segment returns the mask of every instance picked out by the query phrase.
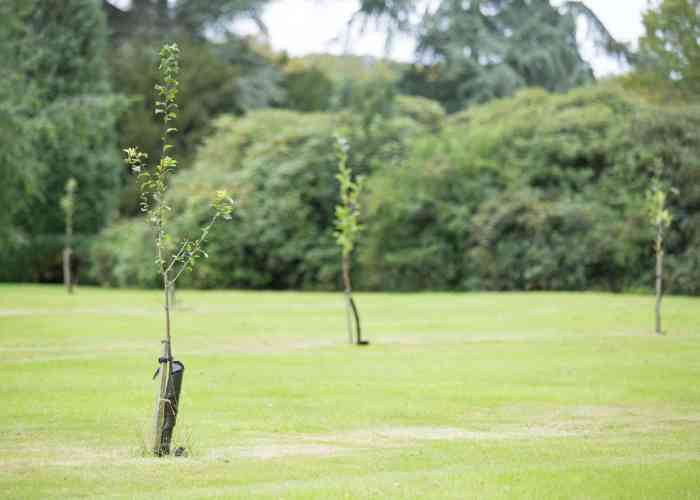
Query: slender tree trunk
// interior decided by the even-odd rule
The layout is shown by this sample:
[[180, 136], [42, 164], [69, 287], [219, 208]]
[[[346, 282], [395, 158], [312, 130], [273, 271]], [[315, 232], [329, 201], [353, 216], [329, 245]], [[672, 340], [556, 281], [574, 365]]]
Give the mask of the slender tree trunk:
[[344, 288], [346, 307], [346, 319], [349, 343], [355, 343], [355, 337], [352, 326], [352, 313], [351, 296], [350, 265], [349, 256], [343, 254], [342, 259], [342, 276]]
[[72, 250], [68, 245], [63, 252], [63, 272], [64, 284], [68, 293], [71, 294], [73, 293], [73, 283], [71, 273], [71, 258]]
[[175, 310], [176, 302], [176, 288], [174, 282], [170, 287], [170, 295], [169, 302], [170, 310]]
[[169, 278], [166, 274], [165, 279], [166, 279], [165, 294], [165, 305], [166, 327], [166, 334], [167, 356], [169, 359], [171, 356], [171, 320], [170, 315], [171, 309], [170, 305], [171, 289], [174, 285], [169, 282]]
[[65, 246], [63, 254], [63, 266], [64, 284], [68, 293], [73, 294], [73, 283], [71, 273], [72, 242], [73, 225], [72, 208], [69, 211], [67, 209], [65, 235]]
[[661, 314], [661, 306], [663, 295], [663, 284], [662, 280], [663, 270], [663, 262], [664, 254], [662, 236], [662, 229], [660, 225], [657, 228], [656, 255], [656, 296], [655, 319], [655, 331], [657, 335], [662, 335]]
[[169, 278], [166, 273], [163, 278], [164, 282], [164, 289], [166, 328], [166, 337], [162, 342], [162, 353], [159, 360], [160, 364], [160, 382], [157, 395], [154, 419], [154, 439], [153, 448], [154, 454], [159, 456], [163, 454], [162, 445], [161, 445], [165, 412], [167, 385], [171, 370], [172, 352], [171, 347], [170, 324], [170, 287]]

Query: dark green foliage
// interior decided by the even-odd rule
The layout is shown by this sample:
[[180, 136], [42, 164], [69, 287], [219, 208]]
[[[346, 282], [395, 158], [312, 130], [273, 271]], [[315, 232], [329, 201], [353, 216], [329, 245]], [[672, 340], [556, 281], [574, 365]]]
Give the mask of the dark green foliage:
[[[442, 9], [451, 4], [456, 5], [453, 0], [443, 0], [432, 2], [425, 2], [417, 0], [360, 0], [360, 7], [351, 20], [351, 24], [359, 17], [365, 25], [369, 20], [378, 21], [386, 26], [389, 43], [396, 31], [412, 32], [417, 25], [421, 28], [421, 23], [433, 16], [431, 9], [438, 8]], [[567, 0], [554, 2], [560, 12], [575, 17], [576, 21], [582, 21], [586, 26], [586, 37], [594, 42], [597, 48], [601, 49], [609, 54], [626, 60], [630, 62], [634, 60], [635, 56], [627, 45], [616, 40], [595, 13], [585, 2], [576, 0]], [[487, 14], [494, 14], [499, 10], [510, 6], [514, 6], [526, 14], [531, 6], [535, 10], [540, 7], [536, 1], [528, 0], [466, 0], [461, 2], [460, 8], [467, 10], [473, 6]], [[527, 14], [519, 20], [524, 24], [527, 24]], [[449, 31], [449, 27], [445, 27], [444, 32]]]
[[440, 136], [419, 140], [404, 169], [383, 171], [370, 179], [370, 213], [361, 254], [361, 268], [367, 272], [365, 284], [374, 288], [408, 290], [427, 288], [511, 290], [545, 289], [570, 290], [597, 289], [617, 290], [652, 286], [650, 232], [644, 209], [644, 194], [657, 157], [666, 164], [673, 184], [686, 186], [670, 210], [681, 217], [672, 229], [669, 244], [670, 289], [675, 292], [697, 293], [698, 234], [697, 225], [700, 192], [696, 188], [700, 162], [690, 152], [700, 149], [700, 136], [694, 132], [700, 124], [700, 110], [674, 111], [648, 107], [631, 99], [615, 88], [598, 87], [554, 97], [534, 90], [456, 115]]
[[[268, 106], [281, 100], [283, 93], [279, 84], [282, 77], [280, 72], [246, 43], [231, 39], [225, 43], [216, 44], [183, 40], [177, 42], [181, 49], [181, 89], [178, 95], [180, 110], [178, 121], [179, 134], [175, 137], [174, 144], [185, 168], [189, 166], [197, 147], [201, 145], [204, 137], [212, 131], [212, 120], [220, 114], [228, 113], [240, 114], [249, 109]], [[110, 55], [115, 89], [132, 98], [131, 104], [119, 121], [119, 142], [121, 146], [140, 144], [142, 150], [152, 158], [158, 157], [160, 149], [161, 124], [153, 112], [154, 93], [153, 88], [158, 78], [157, 65], [158, 48], [154, 45], [139, 43], [127, 43], [111, 50]], [[125, 177], [128, 181], [121, 205], [121, 213], [135, 216], [138, 212], [138, 196], [133, 177]]]
[[113, 43], [119, 43], [129, 40], [145, 40], [159, 42], [167, 38], [192, 37], [203, 39], [208, 32], [228, 33], [234, 19], [245, 18], [254, 20], [264, 29], [260, 17], [260, 10], [270, 0], [132, 0], [125, 6], [121, 3], [105, 0], [101, 0], [102, 6], [107, 16]]
[[663, 0], [657, 7], [649, 10], [644, 16], [645, 34], [640, 40], [640, 52], [637, 67], [639, 71], [637, 77], [648, 86], [654, 88], [656, 93], [665, 93], [676, 98], [696, 98], [700, 93], [700, 45], [698, 38], [700, 31], [700, 0]]
[[696, 294], [700, 293], [700, 206], [700, 157], [698, 153], [700, 138], [700, 113], [697, 106], [687, 106], [680, 108], [664, 107], [666, 113], [651, 112], [635, 123], [638, 143], [634, 151], [646, 167], [645, 170], [649, 178], [653, 177], [657, 166], [662, 165], [664, 174], [663, 182], [673, 190], [679, 191], [668, 198], [668, 205], [673, 221], [665, 236], [665, 288], [670, 291]]
[[321, 54], [311, 54], [296, 58], [292, 58], [285, 62], [287, 70], [293, 71], [305, 68], [316, 68], [322, 71], [324, 75], [336, 84], [342, 84], [348, 81], [359, 82], [382, 79], [394, 81], [398, 79], [405, 64], [388, 59], [383, 59], [370, 56], [364, 56], [348, 54], [336, 55], [323, 53]]
[[[219, 109], [230, 112], [236, 110], [233, 82], [236, 73], [234, 68], [221, 61], [206, 45], [181, 42], [177, 43], [182, 47], [183, 68], [181, 77], [184, 83], [179, 96], [183, 105], [180, 127], [185, 133], [176, 139], [176, 147], [180, 153], [189, 156], [205, 134], [211, 118]], [[158, 79], [158, 47], [140, 44], [127, 44], [111, 51], [110, 56], [115, 88], [132, 98], [134, 102], [120, 120], [120, 142], [123, 147], [137, 142], [143, 144], [142, 148], [151, 158], [157, 158], [160, 148], [161, 122], [153, 112], [153, 104], [156, 97], [153, 88]]]
[[1, 2], [0, 7], [0, 57], [3, 62], [4, 74], [0, 81], [0, 154], [0, 195], [4, 208], [0, 212], [0, 237], [5, 243], [4, 247], [13, 246], [20, 235], [17, 230], [14, 215], [26, 205], [31, 198], [37, 194], [39, 178], [42, 170], [34, 146], [37, 136], [39, 121], [36, 117], [38, 103], [36, 85], [30, 78], [31, 49], [22, 42], [28, 37], [28, 27], [21, 20], [27, 15], [31, 6], [17, 2]]
[[439, 131], [445, 122], [445, 111], [439, 103], [422, 97], [399, 95], [396, 99], [398, 114], [412, 119], [419, 124], [428, 127], [431, 131]]
[[389, 108], [393, 106], [397, 91], [396, 84], [405, 65], [391, 61], [366, 56], [319, 54], [315, 54], [293, 59], [278, 58], [277, 63], [284, 65], [284, 79], [282, 85], [287, 96], [279, 103], [279, 107], [301, 111], [334, 111], [351, 108], [358, 110], [371, 108], [383, 114], [387, 114]]
[[371, 121], [380, 117], [386, 117], [395, 114], [395, 109], [397, 92], [393, 81], [382, 78], [374, 78], [365, 81], [349, 80], [344, 81], [338, 96], [336, 105], [337, 109], [350, 109], [354, 116], [360, 117], [366, 127]]
[[358, 13], [368, 18], [384, 18], [395, 25], [397, 28], [406, 29], [410, 26], [411, 21], [411, 17], [417, 10], [416, 0], [361, 0]]
[[[172, 195], [177, 224], [176, 234], [182, 234], [201, 224], [203, 215], [197, 205], [202, 193], [210, 191], [212, 186], [222, 186], [234, 193], [241, 204], [234, 214], [235, 223], [220, 228], [212, 237], [208, 246], [210, 258], [202, 261], [190, 276], [183, 276], [184, 281], [199, 287], [302, 288], [335, 289], [339, 275], [338, 251], [334, 236], [334, 208], [337, 202], [337, 162], [334, 133], [342, 129], [350, 139], [351, 163], [354, 172], [364, 174], [389, 163], [390, 158], [399, 159], [413, 133], [425, 130], [410, 119], [398, 116], [378, 118], [367, 131], [357, 129], [352, 113], [318, 114], [268, 110], [252, 112], [242, 119], [223, 117], [218, 121], [217, 131], [201, 151], [196, 166], [175, 179]], [[93, 252], [95, 277], [106, 283], [151, 286], [155, 280], [148, 271], [151, 263], [139, 253], [142, 221], [133, 221], [110, 228]], [[119, 234], [132, 235], [121, 239]]]
[[[700, 138], [700, 109], [673, 110], [646, 105], [612, 85], [600, 85], [558, 96], [534, 89], [459, 113], [444, 122], [439, 106], [427, 100], [399, 97], [387, 103], [372, 100], [370, 90], [357, 106], [337, 114], [303, 114], [281, 111], [254, 112], [240, 121], [222, 117], [217, 131], [199, 155], [196, 167], [176, 179], [172, 195], [182, 234], [203, 222], [198, 199], [214, 185], [226, 186], [242, 200], [236, 223], [222, 228], [210, 241], [211, 256], [188, 279], [197, 287], [308, 288], [336, 288], [339, 268], [333, 237], [333, 209], [337, 192], [333, 132], [339, 130], [349, 139], [353, 172], [368, 175], [363, 237], [358, 249], [356, 287], [383, 290], [525, 290], [648, 289], [653, 285], [651, 231], [644, 208], [646, 188], [658, 161], [663, 161], [671, 185], [679, 187], [681, 194], [670, 201], [674, 220], [667, 239], [668, 282], [671, 293], [700, 293], [696, 277], [700, 269]], [[151, 286], [154, 282], [146, 270], [151, 264], [138, 250], [143, 243], [138, 221], [110, 228], [96, 248], [96, 274], [106, 283]], [[374, 82], [374, 95], [382, 95], [382, 86]]]
[[152, 228], [141, 219], [125, 219], [116, 222], [109, 226], [92, 245], [90, 249], [90, 274], [94, 280], [103, 285], [120, 287], [133, 286], [137, 285], [142, 287], [155, 288], [162, 286], [162, 279], [153, 265], [154, 254], [152, 241], [153, 233]]
[[455, 111], [472, 102], [484, 102], [497, 97], [509, 96], [519, 88], [537, 86], [552, 91], [565, 91], [593, 80], [591, 69], [582, 59], [577, 46], [575, 17], [562, 13], [547, 0], [521, 0], [481, 1], [443, 0], [435, 12], [423, 18], [418, 33], [418, 53], [434, 67], [427, 73], [414, 70], [408, 74], [405, 86], [429, 97], [439, 97], [449, 111]]
[[587, 5], [579, 1], [550, 2], [546, 0], [444, 0], [426, 3], [415, 0], [365, 0], [360, 2], [360, 10], [353, 19], [376, 20], [388, 28], [388, 44], [396, 30], [412, 33], [418, 37], [417, 55], [420, 62], [409, 67], [401, 79], [400, 88], [402, 92], [426, 97], [440, 102], [451, 112], [458, 111], [466, 104], [510, 95], [519, 88], [537, 86], [553, 91], [565, 91], [593, 80], [591, 69], [581, 58], [577, 41], [577, 22], [586, 27], [583, 34], [600, 49], [622, 59], [633, 60], [630, 50], [612, 37], [602, 22]]
[[[161, 122], [161, 152], [158, 162], [153, 166], [154, 158], [149, 159], [136, 145], [124, 148], [125, 162], [136, 176], [140, 185], [140, 210], [154, 229], [155, 263], [163, 279], [162, 283], [166, 296], [166, 313], [169, 314], [167, 298], [171, 288], [183, 272], [192, 269], [198, 260], [207, 255], [202, 246], [214, 224], [220, 219], [230, 220], [235, 202], [230, 198], [225, 190], [217, 189], [216, 194], [209, 202], [212, 211], [207, 222], [198, 229], [199, 237], [185, 236], [176, 245], [170, 232], [173, 212], [169, 202], [168, 193], [170, 182], [177, 172], [179, 162], [174, 156], [173, 138], [178, 132], [177, 125], [179, 106], [177, 102], [180, 86], [179, 76], [180, 70], [180, 50], [177, 44], [164, 44], [159, 52], [160, 56], [158, 67], [160, 77], [154, 88], [157, 97], [154, 106], [154, 113]], [[168, 343], [170, 339], [169, 321], [167, 327]]]
[[[4, 165], [25, 187], [30, 180], [34, 196], [27, 197], [13, 218], [14, 244], [4, 247], [4, 259], [13, 265], [3, 266], [2, 279], [56, 279], [61, 273], [54, 268], [60, 259], [63, 219], [59, 204], [67, 178], [74, 177], [81, 187], [81, 195], [76, 204], [75, 232], [85, 238], [97, 232], [115, 214], [119, 193], [119, 161], [114, 134], [116, 111], [120, 106], [120, 100], [111, 95], [104, 58], [106, 27], [100, 7], [93, 0], [73, 0], [25, 1], [13, 0], [13, 41], [19, 49], [14, 58], [4, 59], [11, 77], [2, 87], [21, 95], [18, 99], [3, 103], [2, 107], [19, 126], [14, 135], [23, 130], [27, 132], [13, 148], [1, 148], [13, 163]], [[31, 177], [17, 173], [26, 168]]]
[[319, 111], [326, 111], [330, 109], [332, 100], [334, 93], [334, 86], [332, 81], [321, 70], [314, 66], [308, 67], [303, 67], [295, 68], [287, 71], [284, 80], [284, 88], [286, 95], [283, 107], [294, 110], [306, 112]]

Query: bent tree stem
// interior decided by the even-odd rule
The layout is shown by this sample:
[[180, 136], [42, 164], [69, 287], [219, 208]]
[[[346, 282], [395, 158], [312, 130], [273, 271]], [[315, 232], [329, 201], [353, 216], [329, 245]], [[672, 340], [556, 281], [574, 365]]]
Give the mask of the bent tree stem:
[[349, 343], [351, 344], [355, 343], [355, 337], [352, 326], [352, 293], [350, 277], [350, 264], [348, 255], [342, 255], [342, 275], [345, 295], [346, 309], [346, 319]]

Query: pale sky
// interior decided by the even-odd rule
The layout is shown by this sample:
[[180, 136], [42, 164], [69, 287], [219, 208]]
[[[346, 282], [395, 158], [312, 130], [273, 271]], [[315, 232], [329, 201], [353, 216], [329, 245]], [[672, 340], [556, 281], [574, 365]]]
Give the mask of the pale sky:
[[[358, 0], [278, 0], [267, 7], [263, 18], [269, 30], [271, 46], [278, 50], [285, 50], [293, 56], [322, 52], [343, 53], [344, 45], [338, 38], [344, 31], [347, 21], [357, 9]], [[583, 0], [600, 18], [618, 40], [625, 42], [635, 42], [643, 32], [642, 19], [642, 12], [646, 9], [648, 0]], [[371, 26], [362, 34], [356, 33], [352, 36], [349, 52], [354, 54], [380, 56], [384, 55], [384, 33]], [[592, 64], [597, 75], [601, 76], [618, 73], [624, 70], [614, 61], [596, 52], [591, 46], [584, 49], [584, 57]], [[412, 61], [414, 44], [410, 38], [400, 37], [393, 44], [390, 56], [395, 59], [403, 61]], [[240, 30], [247, 31], [246, 26], [241, 26]]]

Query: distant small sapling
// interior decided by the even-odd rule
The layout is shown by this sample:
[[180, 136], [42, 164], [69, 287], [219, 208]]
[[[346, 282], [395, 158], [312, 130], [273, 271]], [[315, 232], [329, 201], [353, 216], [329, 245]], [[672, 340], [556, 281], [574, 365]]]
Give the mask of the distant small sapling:
[[65, 216], [65, 240], [63, 254], [63, 272], [64, 284], [68, 293], [73, 294], [73, 279], [71, 270], [72, 260], [73, 218], [75, 209], [75, 195], [78, 184], [75, 178], [70, 177], [66, 183], [65, 188], [65, 195], [60, 199], [60, 204]]
[[198, 259], [207, 257], [203, 244], [213, 226], [219, 219], [230, 220], [234, 207], [234, 202], [224, 190], [217, 191], [211, 205], [211, 215], [196, 239], [185, 239], [175, 246], [171, 244], [172, 238], [167, 229], [172, 210], [166, 196], [169, 178], [175, 171], [178, 162], [170, 155], [171, 148], [170, 137], [178, 131], [171, 125], [177, 117], [178, 107], [177, 103], [179, 63], [179, 49], [176, 44], [164, 45], [160, 52], [159, 70], [162, 81], [155, 86], [158, 98], [155, 104], [155, 114], [162, 119], [163, 125], [161, 158], [151, 173], [146, 169], [147, 155], [134, 147], [125, 149], [127, 163], [140, 181], [141, 191], [140, 206], [154, 230], [156, 256], [155, 263], [162, 279], [165, 307], [165, 338], [162, 342], [162, 354], [159, 360], [160, 384], [157, 396], [154, 420], [154, 432], [153, 451], [158, 457], [170, 453], [170, 441], [177, 414], [180, 378], [172, 377], [175, 372], [181, 378], [184, 365], [173, 360], [171, 329], [171, 291], [179, 277], [186, 271], [192, 269]]
[[[338, 172], [336, 176], [340, 186], [340, 202], [335, 209], [335, 236], [341, 251], [341, 265], [346, 304], [346, 317], [349, 342], [359, 345], [368, 345], [368, 341], [362, 339], [359, 314], [352, 296], [352, 290], [350, 274], [351, 257], [356, 241], [363, 228], [359, 222], [360, 210], [359, 200], [364, 180], [361, 176], [353, 181], [351, 169], [348, 165], [348, 153], [349, 147], [347, 141], [339, 136], [336, 140], [336, 147], [338, 159]], [[355, 331], [353, 331], [353, 318], [355, 323]]]
[[678, 193], [674, 188], [667, 189], [662, 182], [659, 168], [653, 180], [650, 188], [647, 192], [647, 208], [649, 219], [655, 230], [656, 236], [655, 235], [654, 249], [656, 258], [655, 279], [656, 298], [655, 313], [655, 333], [662, 336], [661, 315], [661, 306], [663, 295], [663, 282], [664, 244], [666, 233], [672, 222], [672, 215], [667, 207], [667, 199], [669, 193]]

